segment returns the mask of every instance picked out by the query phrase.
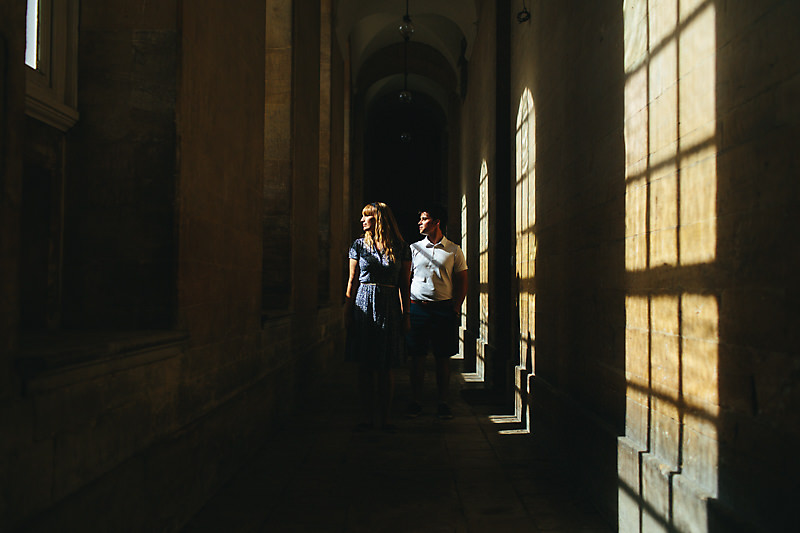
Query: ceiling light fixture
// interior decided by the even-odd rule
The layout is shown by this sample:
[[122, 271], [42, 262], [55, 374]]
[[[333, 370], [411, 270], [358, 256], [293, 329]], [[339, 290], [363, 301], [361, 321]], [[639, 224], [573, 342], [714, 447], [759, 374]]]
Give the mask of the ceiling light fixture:
[[409, 15], [408, 6], [408, 0], [406, 0], [406, 11], [401, 23], [398, 29], [402, 36], [405, 42], [409, 41], [415, 30], [415, 27]]
[[520, 24], [529, 20], [530, 18], [530, 13], [527, 9], [527, 8], [525, 4], [525, 0], [523, 0], [523, 10], [518, 13], [517, 14], [517, 19]]
[[[408, 89], [408, 43], [415, 30], [414, 25], [409, 15], [408, 4], [410, 0], [406, 0], [406, 11], [401, 23], [399, 29], [404, 41], [404, 69], [403, 90], [399, 92], [398, 97], [401, 104], [410, 104], [412, 101], [412, 94]], [[408, 144], [411, 140], [411, 135], [408, 131], [405, 131], [400, 134], [400, 141]]]
[[414, 26], [409, 15], [408, 6], [409, 1], [406, 0], [406, 10], [402, 24], [399, 26], [399, 30], [404, 40], [404, 82], [403, 89], [399, 94], [399, 102], [407, 104], [412, 102], [412, 95], [408, 88], [408, 43], [415, 30]]

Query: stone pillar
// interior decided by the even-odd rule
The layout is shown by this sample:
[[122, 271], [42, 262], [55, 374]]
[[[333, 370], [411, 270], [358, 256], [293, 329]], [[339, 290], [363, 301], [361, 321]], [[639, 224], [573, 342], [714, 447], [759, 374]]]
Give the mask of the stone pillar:
[[5, 103], [0, 109], [0, 355], [0, 386], [4, 392], [11, 389], [5, 386], [10, 380], [12, 363], [11, 355], [16, 348], [19, 317], [18, 283], [19, 237], [22, 165], [22, 139], [19, 133], [24, 130], [25, 64], [21, 61], [8, 63], [8, 58], [24, 58], [25, 36], [25, 1], [19, 0], [12, 2], [0, 2], [0, 101]]
[[266, 316], [288, 313], [290, 305], [292, 258], [291, 254], [292, 244], [290, 229], [291, 218], [292, 172], [291, 100], [292, 96], [292, 0], [268, 0], [266, 7], [267, 21], [265, 60], [265, 112], [264, 149], [262, 303], [262, 309]]
[[331, 58], [332, 33], [331, 22], [332, 9], [331, 0], [320, 0], [320, 36], [319, 129], [319, 247], [319, 255], [317, 263], [318, 283], [318, 302], [320, 306], [324, 306], [329, 302], [331, 293], [330, 277], [331, 219], [332, 186], [331, 179]]
[[364, 199], [364, 145], [365, 117], [365, 105], [362, 93], [353, 96], [353, 110], [351, 114], [353, 121], [351, 139], [352, 144], [351, 161], [355, 163], [351, 169], [351, 191], [346, 223], [349, 230], [349, 240], [355, 238], [360, 232], [360, 224], [356, 223], [359, 219]]
[[[292, 285], [291, 308], [298, 327], [294, 329], [298, 342], [305, 338], [303, 325], [312, 323], [317, 309], [318, 291], [318, 279], [317, 264], [319, 256], [318, 249], [319, 171], [320, 85], [320, 21], [319, 2], [313, 8], [295, 12], [293, 19], [292, 130], [292, 159], [293, 163], [291, 212], [292, 260]], [[296, 3], [294, 9], [298, 10], [302, 7]]]
[[330, 303], [337, 308], [342, 301], [347, 272], [346, 265], [346, 251], [348, 244], [347, 222], [349, 195], [349, 173], [346, 167], [347, 136], [346, 121], [348, 107], [347, 74], [341, 51], [338, 46], [338, 40], [332, 38], [331, 77], [331, 124], [333, 128], [330, 134], [330, 265], [329, 271]]
[[496, 78], [495, 100], [496, 128], [494, 172], [490, 173], [492, 197], [490, 204], [491, 221], [490, 225], [491, 245], [490, 278], [493, 290], [490, 297], [491, 316], [490, 329], [490, 342], [493, 346], [495, 358], [492, 363], [493, 387], [504, 391], [509, 398], [513, 398], [513, 380], [509, 379], [514, 366], [511, 357], [511, 340], [513, 333], [513, 321], [509, 320], [515, 313], [511, 297], [511, 281], [514, 275], [513, 264], [509, 259], [513, 256], [513, 219], [514, 215], [512, 161], [513, 153], [510, 96], [510, 8], [508, 0], [496, 2], [496, 48]]

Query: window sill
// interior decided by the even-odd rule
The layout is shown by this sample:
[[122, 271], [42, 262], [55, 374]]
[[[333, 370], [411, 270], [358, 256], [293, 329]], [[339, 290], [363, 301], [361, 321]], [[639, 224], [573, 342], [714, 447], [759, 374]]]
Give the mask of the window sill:
[[24, 394], [28, 391], [48, 390], [70, 384], [95, 378], [102, 375], [176, 356], [180, 354], [188, 338], [188, 333], [177, 331], [69, 331], [23, 332], [20, 338], [20, 346], [14, 367], [22, 380]]
[[67, 131], [78, 121], [79, 117], [78, 111], [52, 98], [47, 95], [47, 90], [36, 86], [29, 87], [26, 97], [26, 114], [63, 132]]

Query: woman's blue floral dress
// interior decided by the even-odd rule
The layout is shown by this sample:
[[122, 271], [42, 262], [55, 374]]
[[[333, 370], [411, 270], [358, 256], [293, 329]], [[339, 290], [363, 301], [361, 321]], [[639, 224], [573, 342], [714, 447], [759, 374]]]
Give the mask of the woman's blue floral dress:
[[385, 369], [401, 366], [404, 362], [405, 351], [400, 298], [398, 289], [402, 262], [411, 260], [410, 247], [404, 242], [395, 253], [396, 261], [390, 263], [384, 254], [366, 245], [362, 236], [354, 242], [349, 251], [349, 257], [358, 261], [359, 272], [358, 276], [359, 284], [355, 299], [353, 322], [347, 336], [346, 359], [377, 369]]

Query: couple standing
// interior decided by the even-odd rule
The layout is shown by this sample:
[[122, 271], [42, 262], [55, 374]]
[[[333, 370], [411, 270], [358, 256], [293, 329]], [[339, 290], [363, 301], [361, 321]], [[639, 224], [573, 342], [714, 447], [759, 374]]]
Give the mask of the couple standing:
[[467, 288], [467, 265], [461, 248], [444, 236], [447, 220], [446, 210], [439, 206], [429, 206], [420, 211], [418, 226], [423, 238], [410, 246], [403, 240], [390, 208], [382, 202], [367, 204], [362, 210], [361, 224], [365, 234], [353, 243], [349, 252], [349, 277], [346, 294], [345, 319], [348, 329], [346, 353], [348, 359], [359, 364], [359, 387], [367, 421], [358, 426], [362, 429], [373, 427], [390, 430], [394, 428], [388, 421], [394, 384], [392, 370], [404, 364], [406, 350], [411, 359], [410, 370], [412, 397], [407, 414], [412, 418], [423, 412], [420, 402], [424, 379], [425, 357], [430, 346], [436, 360], [438, 403], [437, 415], [444, 419], [454, 417], [447, 403], [450, 374], [450, 357], [458, 351], [458, 316]]

